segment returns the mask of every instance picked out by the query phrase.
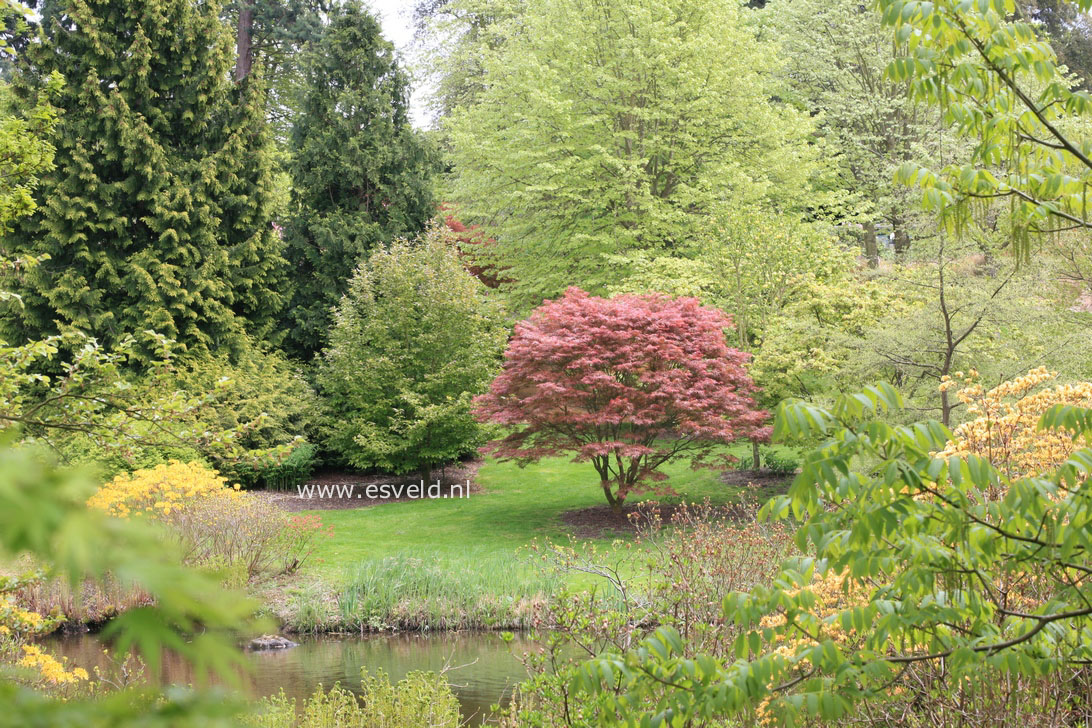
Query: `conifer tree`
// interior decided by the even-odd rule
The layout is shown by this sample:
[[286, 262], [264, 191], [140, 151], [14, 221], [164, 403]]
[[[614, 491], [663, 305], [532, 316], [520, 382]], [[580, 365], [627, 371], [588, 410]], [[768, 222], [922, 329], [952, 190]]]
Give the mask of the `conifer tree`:
[[361, 5], [353, 0], [337, 7], [321, 39], [311, 48], [304, 62], [306, 85], [305, 98], [292, 135], [293, 218], [286, 227], [286, 255], [297, 287], [286, 317], [289, 351], [308, 358], [324, 345], [335, 305], [347, 289], [348, 280], [360, 259], [380, 244], [421, 231], [436, 209], [429, 183], [432, 161], [426, 145], [410, 124], [408, 114], [409, 81], [398, 65], [392, 44], [383, 38], [378, 21]]
[[2, 322], [5, 335], [12, 341], [38, 338], [66, 326], [78, 327], [109, 345], [126, 335], [152, 329], [195, 350], [231, 350], [247, 333], [262, 337], [270, 331], [281, 301], [283, 269], [282, 245], [271, 223], [275, 191], [260, 79], [237, 87], [231, 83], [233, 48], [229, 30], [220, 22], [218, 4], [175, 0], [51, 0], [43, 13], [43, 37], [21, 56], [15, 84], [20, 93], [30, 97], [54, 70], [69, 81], [55, 102], [64, 118], [52, 140], [57, 150], [55, 170], [44, 177], [38, 191], [38, 212], [2, 242], [5, 252], [50, 256], [22, 281], [23, 312]]

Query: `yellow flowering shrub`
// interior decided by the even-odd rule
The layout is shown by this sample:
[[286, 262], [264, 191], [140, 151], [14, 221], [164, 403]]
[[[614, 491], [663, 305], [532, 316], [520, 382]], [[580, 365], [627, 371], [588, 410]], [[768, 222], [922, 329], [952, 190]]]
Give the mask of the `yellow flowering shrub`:
[[[836, 642], [844, 649], [852, 649], [859, 643], [860, 635], [852, 628], [847, 629], [839, 618], [840, 613], [847, 608], [867, 605], [868, 597], [864, 586], [849, 579], [848, 572], [840, 573], [829, 571], [815, 574], [809, 585], [785, 591], [787, 596], [795, 597], [807, 591], [813, 601], [807, 614], [797, 616], [794, 629], [785, 629], [788, 625], [786, 616], [782, 611], [767, 615], [760, 620], [760, 628], [774, 630], [770, 645], [772, 652], [795, 664], [796, 669], [803, 674], [811, 670], [805, 658], [798, 657], [802, 651], [828, 640]], [[772, 698], [766, 697], [756, 707], [756, 725], [766, 728], [778, 725], [778, 721], [771, 709]]]
[[67, 669], [64, 661], [59, 661], [41, 648], [27, 642], [55, 630], [62, 618], [56, 616], [46, 616], [20, 606], [13, 595], [19, 590], [38, 581], [37, 577], [28, 579], [0, 578], [0, 663], [12, 664], [32, 671], [27, 683], [39, 687], [62, 699], [70, 696], [73, 691], [90, 687], [88, 673], [81, 668]]
[[16, 650], [28, 640], [50, 633], [61, 623], [61, 617], [53, 615], [46, 616], [32, 609], [28, 609], [18, 603], [15, 597], [17, 592], [40, 581], [39, 577], [20, 578], [0, 577], [0, 657], [10, 656], [11, 651]]
[[58, 685], [74, 683], [78, 681], [87, 681], [89, 677], [87, 672], [82, 668], [76, 667], [70, 671], [66, 669], [67, 665], [67, 657], [59, 660], [36, 645], [24, 645], [22, 648], [24, 655], [18, 664], [23, 667], [37, 670], [43, 680], [53, 685]]
[[[806, 590], [810, 593], [814, 601], [810, 611], [815, 620], [812, 625], [801, 625], [796, 632], [777, 631], [772, 639], [776, 647], [774, 651], [788, 658], [796, 654], [801, 647], [814, 646], [825, 640], [832, 640], [843, 643], [855, 636], [851, 631], [847, 631], [836, 617], [842, 610], [850, 606], [859, 606], [868, 602], [862, 588], [848, 579], [846, 573], [825, 572], [816, 574], [811, 584], [804, 588], [785, 591], [790, 596], [795, 596]], [[763, 617], [760, 624], [764, 628], [782, 628], [787, 624], [785, 615], [780, 612]]]
[[21, 638], [35, 636], [49, 632], [57, 625], [55, 620], [22, 608], [15, 602], [10, 594], [0, 590], [0, 637], [14, 637]]
[[1036, 427], [1042, 415], [1054, 405], [1061, 404], [1092, 408], [1092, 383], [1085, 382], [1047, 387], [1058, 375], [1044, 368], [1039, 368], [987, 391], [978, 382], [977, 372], [973, 370], [965, 377], [961, 371], [941, 383], [943, 391], [963, 383], [957, 395], [973, 418], [956, 428], [954, 438], [938, 456], [942, 457], [976, 455], [987, 459], [1010, 479], [1033, 476], [1054, 469], [1070, 457], [1081, 445], [1063, 430], [1040, 430]]
[[214, 471], [198, 462], [185, 463], [172, 461], [168, 463], [118, 476], [102, 487], [88, 500], [88, 505], [118, 517], [126, 518], [132, 515], [149, 515], [153, 517], [165, 517], [183, 508], [188, 503], [207, 497], [235, 498], [239, 495], [238, 489], [229, 487], [226, 480]]
[[16, 678], [27, 685], [62, 701], [78, 697], [85, 697], [95, 693], [100, 684], [90, 679], [87, 671], [80, 667], [69, 667], [67, 658], [63, 657], [59, 659], [37, 645], [30, 644], [22, 646], [15, 663], [16, 667], [23, 668], [27, 673], [25, 677], [21, 675]]
[[228, 485], [226, 479], [200, 463], [171, 462], [114, 478], [89, 499], [88, 505], [120, 518], [144, 517], [164, 524], [177, 537], [185, 563], [215, 570], [232, 584], [241, 576], [245, 580], [264, 572], [283, 573], [296, 570], [314, 549], [314, 540], [329, 533], [317, 517], [302, 519], [273, 508], [255, 496]]

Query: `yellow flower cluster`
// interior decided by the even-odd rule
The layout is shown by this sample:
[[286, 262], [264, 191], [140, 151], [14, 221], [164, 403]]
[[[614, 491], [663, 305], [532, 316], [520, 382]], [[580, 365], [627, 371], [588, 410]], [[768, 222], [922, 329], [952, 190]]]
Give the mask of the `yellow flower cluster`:
[[[812, 614], [818, 619], [819, 627], [817, 634], [807, 635], [802, 631], [796, 635], [788, 633], [778, 633], [774, 639], [776, 645], [775, 652], [789, 658], [796, 654], [802, 647], [817, 645], [821, 641], [830, 640], [845, 643], [852, 637], [834, 617], [843, 609], [849, 606], [861, 606], [867, 602], [862, 589], [849, 581], [847, 573], [828, 572], [816, 575], [811, 584], [806, 588], [815, 598]], [[782, 628], [787, 622], [783, 613], [764, 616], [760, 623], [763, 628]], [[803, 589], [785, 592], [790, 596], [798, 595]]]
[[34, 635], [51, 630], [56, 625], [38, 613], [23, 609], [16, 604], [8, 594], [0, 592], [0, 637], [14, 636], [19, 637]]
[[977, 373], [972, 370], [966, 378], [957, 371], [955, 379], [946, 379], [940, 386], [945, 389], [955, 385], [956, 380], [962, 380], [963, 388], [958, 391], [958, 398], [967, 405], [967, 412], [975, 418], [955, 428], [954, 438], [938, 456], [942, 457], [976, 455], [987, 459], [1010, 479], [1033, 476], [1053, 469], [1067, 459], [1079, 446], [1067, 432], [1054, 430], [1040, 430], [1036, 427], [1042, 415], [1054, 405], [1061, 404], [1092, 408], [1092, 383], [1086, 382], [1043, 388], [1045, 384], [1055, 379], [1058, 374], [1039, 368], [987, 391], [977, 381]]
[[23, 667], [37, 670], [42, 679], [53, 685], [59, 685], [75, 683], [79, 681], [87, 681], [89, 677], [87, 672], [82, 668], [76, 667], [70, 671], [66, 670], [66, 660], [60, 661], [40, 648], [34, 645], [26, 645], [22, 648], [25, 654], [18, 664]]
[[152, 468], [139, 470], [127, 475], [120, 475], [102, 487], [88, 501], [89, 506], [122, 518], [132, 515], [149, 515], [155, 517], [164, 517], [180, 509], [188, 502], [210, 496], [235, 497], [239, 494], [237, 485], [233, 490], [216, 472], [197, 462], [186, 463], [173, 461]]
[[[868, 586], [850, 579], [848, 571], [838, 573], [832, 571], [816, 575], [808, 586], [785, 592], [793, 597], [806, 590], [814, 596], [814, 603], [810, 611], [817, 623], [814, 633], [808, 634], [802, 628], [794, 632], [781, 631], [775, 634], [773, 653], [792, 661], [800, 650], [816, 646], [821, 642], [830, 640], [840, 644], [846, 651], [864, 638], [853, 628], [846, 630], [838, 616], [847, 608], [865, 606], [868, 602]], [[756, 707], [756, 724], [765, 728], [770, 728], [779, 724], [772, 708], [773, 698], [768, 696]], [[785, 615], [779, 613], [764, 616], [759, 624], [764, 628], [782, 629], [787, 623]]]

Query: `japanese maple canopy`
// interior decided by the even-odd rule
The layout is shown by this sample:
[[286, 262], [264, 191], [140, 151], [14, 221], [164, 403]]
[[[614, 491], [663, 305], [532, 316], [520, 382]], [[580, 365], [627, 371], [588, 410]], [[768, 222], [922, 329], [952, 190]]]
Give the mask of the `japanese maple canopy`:
[[757, 408], [752, 395], [756, 388], [743, 366], [750, 356], [725, 344], [725, 330], [733, 326], [729, 317], [719, 310], [702, 306], [695, 298], [672, 299], [661, 295], [622, 295], [607, 299], [596, 297], [571, 287], [561, 298], [546, 302], [517, 326], [506, 353], [503, 371], [494, 381], [490, 392], [478, 398], [477, 416], [502, 425], [527, 425], [490, 448], [499, 456], [527, 460], [577, 449], [580, 460], [611, 452], [626, 458], [648, 453], [660, 439], [726, 443], [743, 438], [768, 438], [767, 413]]

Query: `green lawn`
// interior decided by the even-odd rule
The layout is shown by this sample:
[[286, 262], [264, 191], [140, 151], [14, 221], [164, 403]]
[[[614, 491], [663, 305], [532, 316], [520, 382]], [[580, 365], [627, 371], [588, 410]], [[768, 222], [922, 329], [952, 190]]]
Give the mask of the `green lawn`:
[[[336, 583], [357, 564], [389, 556], [411, 556], [460, 568], [474, 568], [475, 563], [495, 563], [509, 558], [535, 538], [565, 540], [568, 530], [560, 516], [564, 511], [607, 504], [590, 463], [572, 463], [566, 458], [553, 458], [523, 469], [511, 463], [485, 462], [477, 477], [483, 491], [465, 499], [399, 502], [362, 509], [318, 512], [324, 522], [334, 526], [334, 538], [323, 541], [308, 571]], [[742, 489], [722, 483], [718, 470], [692, 470], [687, 463], [675, 463], [662, 469], [679, 498], [659, 498], [662, 502], [699, 501], [708, 496], [714, 502], [737, 502]], [[731, 450], [739, 456], [749, 451], [748, 446], [740, 445]], [[657, 498], [649, 494], [631, 498], [630, 502]]]

